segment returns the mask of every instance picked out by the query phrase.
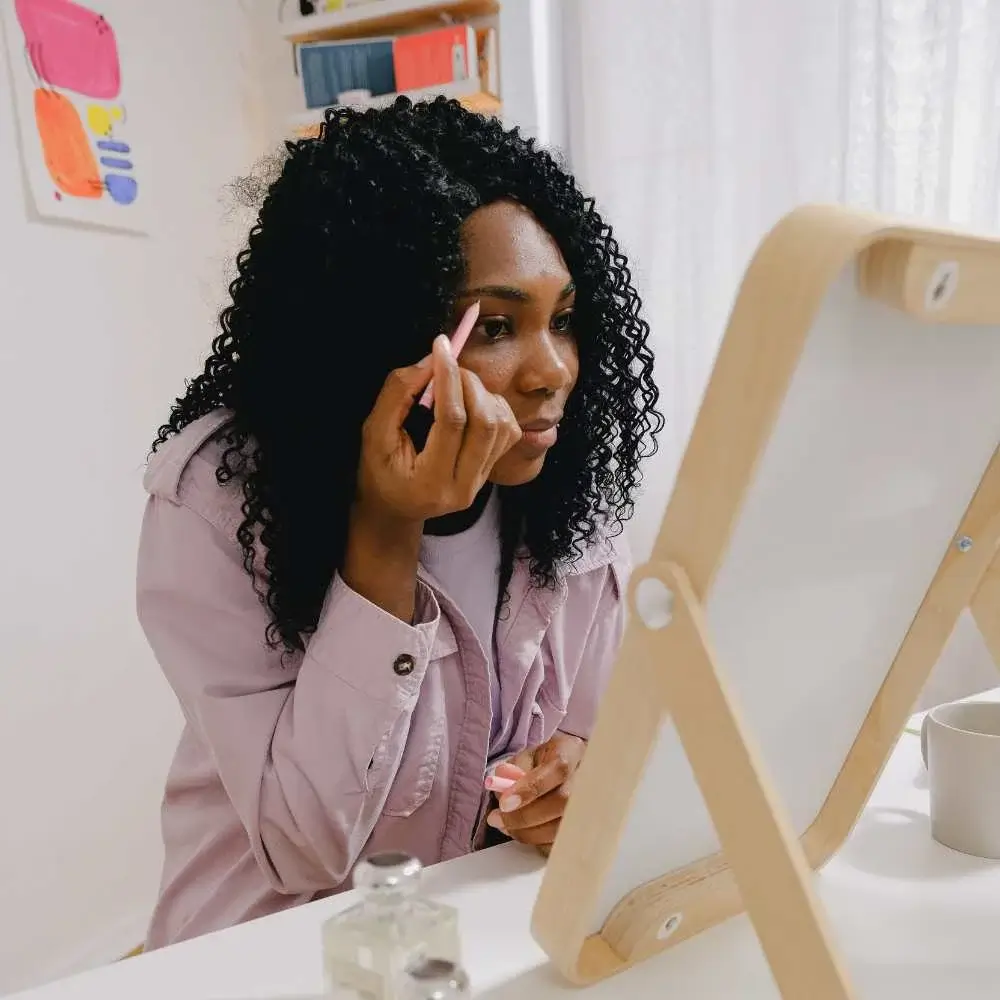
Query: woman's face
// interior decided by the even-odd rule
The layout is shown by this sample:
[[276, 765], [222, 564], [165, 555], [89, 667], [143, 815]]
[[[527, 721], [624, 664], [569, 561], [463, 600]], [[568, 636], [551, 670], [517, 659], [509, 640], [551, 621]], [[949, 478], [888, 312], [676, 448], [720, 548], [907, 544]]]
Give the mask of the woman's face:
[[510, 202], [497, 202], [476, 210], [463, 224], [462, 237], [468, 275], [458, 298], [456, 319], [477, 299], [481, 304], [479, 320], [460, 356], [460, 365], [478, 376], [487, 390], [505, 398], [524, 432], [521, 441], [497, 462], [489, 478], [497, 485], [514, 486], [529, 482], [540, 473], [548, 451], [557, 442], [557, 427], [578, 377], [579, 361], [573, 330], [574, 285], [557, 244], [525, 208]]

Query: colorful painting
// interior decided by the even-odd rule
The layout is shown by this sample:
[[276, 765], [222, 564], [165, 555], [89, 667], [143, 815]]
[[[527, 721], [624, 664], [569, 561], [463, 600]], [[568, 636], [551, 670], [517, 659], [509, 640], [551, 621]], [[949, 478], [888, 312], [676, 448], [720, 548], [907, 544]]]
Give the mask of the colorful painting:
[[108, 17], [73, 0], [0, 0], [27, 182], [39, 215], [141, 231], [142, 184], [130, 138], [118, 37]]

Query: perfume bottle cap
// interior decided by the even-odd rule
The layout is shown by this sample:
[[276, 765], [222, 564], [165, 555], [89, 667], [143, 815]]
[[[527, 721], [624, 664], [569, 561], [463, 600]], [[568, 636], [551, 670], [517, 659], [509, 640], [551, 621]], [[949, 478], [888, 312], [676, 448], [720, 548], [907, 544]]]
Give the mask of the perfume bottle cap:
[[448, 1000], [452, 998], [471, 995], [468, 977], [462, 968], [455, 963], [440, 959], [423, 959], [409, 966], [406, 971], [405, 978], [406, 988], [404, 992], [404, 1000]]
[[362, 891], [385, 890], [404, 893], [417, 890], [422, 870], [421, 862], [414, 856], [401, 852], [383, 852], [371, 855], [361, 860], [355, 868], [353, 878], [354, 886]]

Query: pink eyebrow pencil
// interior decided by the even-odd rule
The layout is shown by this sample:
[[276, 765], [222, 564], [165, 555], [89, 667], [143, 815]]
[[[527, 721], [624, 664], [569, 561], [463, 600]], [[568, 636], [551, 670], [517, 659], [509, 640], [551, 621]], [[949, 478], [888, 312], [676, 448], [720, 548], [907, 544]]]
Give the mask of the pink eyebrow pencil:
[[490, 775], [485, 778], [484, 785], [485, 789], [492, 792], [501, 793], [508, 790], [516, 784], [515, 779], [503, 778], [494, 775]]
[[[451, 352], [454, 358], [458, 358], [474, 328], [480, 312], [480, 302], [476, 301], [465, 312], [450, 340]], [[434, 392], [433, 377], [419, 400], [419, 405], [429, 410], [433, 410]]]

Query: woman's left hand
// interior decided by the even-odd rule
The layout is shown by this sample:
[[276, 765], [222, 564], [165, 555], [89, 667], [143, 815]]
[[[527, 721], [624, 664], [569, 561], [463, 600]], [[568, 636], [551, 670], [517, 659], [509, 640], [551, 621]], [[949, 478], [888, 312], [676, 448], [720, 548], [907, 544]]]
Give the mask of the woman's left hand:
[[516, 779], [514, 785], [499, 796], [499, 809], [491, 811], [487, 818], [489, 825], [517, 841], [534, 846], [547, 856], [557, 833], [571, 789], [572, 780], [586, 749], [586, 741], [557, 731], [549, 740], [535, 749], [526, 751], [507, 763], [498, 766], [496, 776]]

